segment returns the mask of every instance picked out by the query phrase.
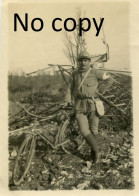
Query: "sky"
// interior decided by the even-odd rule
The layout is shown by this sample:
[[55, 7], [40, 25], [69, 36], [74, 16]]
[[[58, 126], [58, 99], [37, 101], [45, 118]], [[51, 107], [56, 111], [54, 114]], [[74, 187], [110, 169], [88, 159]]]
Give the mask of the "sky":
[[[97, 54], [103, 54], [106, 50], [104, 45], [101, 40], [102, 36], [103, 38], [102, 30], [97, 38], [95, 35], [96, 31], [91, 18], [96, 18], [97, 21], [99, 21], [100, 17], [104, 18], [103, 27], [105, 34], [106, 40], [109, 45], [110, 49], [110, 59], [105, 65], [106, 69], [107, 68], [122, 70], [130, 70], [129, 37], [129, 6], [128, 2], [106, 3], [107, 2], [97, 3], [45, 3], [33, 3], [10, 3], [8, 7], [8, 36], [9, 68], [10, 72], [22, 72], [28, 73], [40, 69], [42, 69], [48, 66], [48, 64], [70, 64], [69, 60], [68, 60], [63, 51], [65, 46], [64, 45], [64, 29], [63, 24], [65, 19], [70, 18], [68, 17], [76, 18], [76, 9], [79, 8], [85, 13], [85, 17], [89, 18], [91, 22], [91, 29], [85, 33], [85, 37], [87, 44], [87, 49], [92, 55]], [[25, 13], [28, 13], [28, 31], [23, 31], [22, 26], [18, 24], [16, 33], [14, 30], [14, 15], [16, 12], [20, 17], [23, 21], [25, 17]], [[31, 29], [31, 21], [37, 17], [41, 18], [44, 22], [44, 26], [42, 30], [43, 31], [35, 32]], [[63, 28], [61, 32], [55, 32], [52, 28], [52, 23], [53, 19], [59, 17], [63, 21], [56, 24]], [[35, 22], [35, 28], [39, 27], [39, 23]]]

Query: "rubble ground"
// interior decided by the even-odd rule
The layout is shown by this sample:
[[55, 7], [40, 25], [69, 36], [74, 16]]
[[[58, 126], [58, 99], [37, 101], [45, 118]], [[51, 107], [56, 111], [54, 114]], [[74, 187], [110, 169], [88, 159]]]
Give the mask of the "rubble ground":
[[[95, 164], [93, 162], [90, 155], [90, 148], [88, 144], [85, 144], [81, 149], [81, 150], [73, 154], [66, 154], [60, 149], [56, 151], [52, 150], [45, 142], [38, 138], [36, 148], [36, 152], [31, 164], [30, 168], [24, 180], [20, 185], [16, 186], [13, 183], [12, 174], [13, 176], [13, 168], [16, 155], [20, 145], [25, 135], [21, 132], [15, 135], [9, 136], [9, 189], [12, 190], [71, 190], [78, 189], [82, 190], [103, 189], [133, 189], [134, 187], [133, 170], [134, 166], [133, 161], [133, 135], [131, 129], [121, 129], [117, 130], [117, 132], [102, 126], [100, 126], [98, 137], [98, 144], [101, 154], [99, 163]], [[48, 130], [47, 137], [52, 140], [54, 139], [54, 134], [57, 129], [57, 123], [53, 122], [50, 122], [43, 126], [44, 130]]]
[[[134, 178], [133, 174], [134, 170], [133, 151], [133, 139], [132, 116], [132, 111], [127, 112], [126, 118], [121, 118], [121, 117], [115, 108], [105, 105], [106, 115], [100, 119], [99, 132], [97, 140], [100, 153], [100, 159], [99, 163], [95, 164], [93, 162], [90, 155], [90, 146], [86, 143], [77, 153], [67, 154], [59, 148], [57, 151], [52, 150], [45, 142], [38, 138], [36, 146], [36, 152], [34, 156], [29, 170], [23, 182], [19, 185], [15, 186], [13, 182], [13, 169], [18, 150], [25, 136], [25, 132], [21, 130], [9, 135], [9, 189], [12, 190], [71, 190], [78, 189], [82, 190], [103, 189], [134, 189]], [[46, 116], [50, 114], [49, 112], [51, 109], [51, 114], [55, 112], [56, 108], [52, 106], [59, 100], [59, 95], [52, 96], [49, 92], [46, 95], [44, 91], [42, 95], [39, 91], [38, 93], [26, 97], [19, 101], [22, 102], [31, 113], [39, 115]], [[13, 102], [9, 101], [9, 131], [16, 130], [28, 126], [34, 122], [34, 117], [30, 116]], [[55, 138], [61, 119], [57, 118], [46, 123], [42, 123], [40, 127], [44, 131], [44, 135], [52, 141], [55, 141]], [[122, 94], [118, 90], [119, 95]], [[19, 96], [15, 99], [19, 100]]]

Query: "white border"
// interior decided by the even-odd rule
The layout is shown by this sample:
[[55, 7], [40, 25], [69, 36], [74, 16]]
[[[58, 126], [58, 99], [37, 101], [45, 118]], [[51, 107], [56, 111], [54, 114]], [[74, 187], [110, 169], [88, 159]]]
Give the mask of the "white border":
[[[2, 29], [1, 36], [2, 34], [2, 47], [1, 51], [2, 57], [1, 63], [0, 82], [0, 90], [1, 94], [0, 99], [0, 122], [1, 120], [0, 129], [1, 132], [0, 143], [0, 191], [1, 195], [12, 195], [10, 194], [19, 195], [37, 195], [39, 194], [44, 195], [48, 194], [55, 195], [60, 194], [61, 196], [66, 194], [69, 195], [84, 195], [88, 194], [107, 195], [130, 195], [134, 196], [139, 195], [139, 168], [138, 170], [139, 162], [139, 144], [138, 121], [139, 97], [139, 91], [138, 93], [139, 85], [138, 75], [139, 73], [139, 28], [138, 22], [139, 20], [139, 0], [118, 0], [113, 2], [130, 2], [130, 39], [131, 69], [133, 73], [133, 96], [134, 100], [133, 104], [134, 118], [134, 145], [135, 149], [134, 153], [135, 163], [135, 169], [134, 173], [135, 179], [135, 184], [136, 186], [134, 190], [103, 190], [95, 191], [97, 190], [83, 191], [74, 190], [70, 191], [9, 191], [8, 188], [8, 168], [7, 170], [8, 164], [7, 162], [8, 158], [8, 148], [7, 150], [8, 142], [8, 136], [6, 132], [8, 128], [7, 118], [8, 114], [7, 91], [7, 64], [8, 48], [6, 48], [8, 41], [7, 37], [8, 33], [7, 34], [8, 29], [7, 27], [8, 21], [6, 21], [5, 14], [8, 13], [7, 8], [8, 3], [28, 2], [44, 2], [57, 3], [55, 2], [62, 3], [67, 2], [66, 0], [23, 0], [25, 1], [19, 0], [2, 0], [2, 21], [1, 25]], [[73, 2], [73, 3], [77, 2], [112, 2], [112, 1], [99, 0], [91, 1], [78, 0], [74, 1], [73, 0], [69, 0], [68, 3]]]

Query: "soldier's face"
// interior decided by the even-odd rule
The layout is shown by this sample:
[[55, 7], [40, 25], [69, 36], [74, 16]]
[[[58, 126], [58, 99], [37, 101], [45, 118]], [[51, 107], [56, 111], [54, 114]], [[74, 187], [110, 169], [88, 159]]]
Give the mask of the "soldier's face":
[[79, 61], [78, 59], [78, 64], [81, 69], [89, 69], [90, 67], [90, 60], [88, 59], [80, 59]]

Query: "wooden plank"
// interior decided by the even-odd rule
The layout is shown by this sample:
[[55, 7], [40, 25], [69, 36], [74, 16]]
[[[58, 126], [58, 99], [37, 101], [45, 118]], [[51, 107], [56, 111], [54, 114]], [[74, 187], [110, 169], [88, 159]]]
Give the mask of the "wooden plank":
[[103, 97], [107, 98], [111, 98], [116, 96], [113, 95], [110, 95], [106, 96]]
[[122, 104], [116, 104], [117, 108], [119, 106], [123, 106], [127, 104], [124, 103], [120, 103]]
[[131, 76], [132, 72], [131, 71], [121, 70], [116, 70], [110, 69], [102, 68], [99, 70], [103, 70], [108, 72], [113, 73], [121, 74]]

